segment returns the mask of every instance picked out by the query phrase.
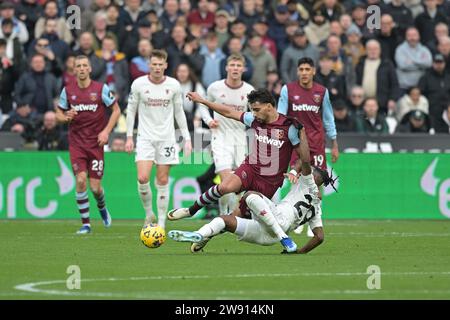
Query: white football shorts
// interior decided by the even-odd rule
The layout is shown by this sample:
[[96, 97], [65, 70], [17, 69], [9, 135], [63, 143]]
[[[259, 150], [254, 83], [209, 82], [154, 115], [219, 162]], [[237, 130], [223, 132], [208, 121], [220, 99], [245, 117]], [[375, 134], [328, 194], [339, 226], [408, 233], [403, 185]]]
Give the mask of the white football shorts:
[[166, 165], [170, 165], [179, 164], [179, 150], [177, 143], [173, 141], [154, 141], [148, 140], [138, 139], [136, 145], [136, 152], [135, 161], [147, 161], [145, 160], [153, 161], [157, 164]]

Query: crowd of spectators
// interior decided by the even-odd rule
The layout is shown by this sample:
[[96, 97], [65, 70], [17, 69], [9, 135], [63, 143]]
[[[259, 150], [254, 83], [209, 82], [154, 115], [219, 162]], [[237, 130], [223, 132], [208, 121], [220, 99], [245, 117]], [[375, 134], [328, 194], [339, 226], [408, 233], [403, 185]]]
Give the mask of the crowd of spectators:
[[[225, 77], [225, 62], [228, 55], [235, 52], [244, 53], [247, 68], [242, 78], [257, 88], [265, 87], [278, 97], [283, 84], [297, 79], [297, 59], [306, 56], [311, 57], [317, 65], [316, 81], [328, 88], [333, 105], [338, 132], [382, 133], [391, 134], [398, 132], [450, 133], [450, 0], [242, 0], [39, 0], [5, 0], [0, 3], [0, 126], [2, 131], [20, 132], [25, 139], [41, 150], [65, 149], [65, 128], [56, 124], [54, 113], [62, 87], [74, 79], [73, 66], [74, 56], [82, 54], [88, 56], [92, 65], [92, 79], [107, 83], [117, 97], [124, 112], [131, 81], [149, 72], [147, 63], [151, 49], [166, 49], [169, 55], [167, 74], [178, 79], [186, 92], [193, 90], [203, 93], [211, 83]], [[185, 100], [185, 110], [191, 131], [202, 126], [195, 104]], [[366, 8], [374, 4], [380, 9], [379, 26], [374, 28], [367, 22], [373, 13]], [[74, 11], [66, 11], [72, 4], [80, 7], [79, 29], [68, 23]], [[123, 118], [115, 132], [125, 132]]]

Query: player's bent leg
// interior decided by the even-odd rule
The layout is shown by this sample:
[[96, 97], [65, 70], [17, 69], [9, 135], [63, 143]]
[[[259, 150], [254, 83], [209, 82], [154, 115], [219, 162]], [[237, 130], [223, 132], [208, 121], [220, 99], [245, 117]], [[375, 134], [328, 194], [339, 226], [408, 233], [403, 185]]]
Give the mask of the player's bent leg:
[[[218, 200], [219, 206], [219, 214], [222, 215], [226, 215], [233, 211], [234, 208], [233, 208], [229, 205], [232, 204], [235, 193], [227, 193], [229, 194], [225, 194]], [[232, 172], [230, 168], [219, 171], [218, 174], [220, 175], [221, 181], [224, 181], [227, 177], [228, 175], [232, 174]]]
[[297, 246], [293, 240], [287, 236], [287, 235], [276, 220], [270, 208], [263, 198], [256, 194], [252, 193], [246, 197], [245, 200], [249, 208], [258, 218], [262, 222], [273, 231], [282, 245], [288, 252], [293, 252], [297, 250]]
[[101, 185], [101, 181], [100, 179], [96, 179], [90, 178], [90, 187], [95, 199], [96, 199], [98, 209], [105, 227], [108, 228], [112, 225], [112, 219], [110, 214], [106, 206], [104, 190]]

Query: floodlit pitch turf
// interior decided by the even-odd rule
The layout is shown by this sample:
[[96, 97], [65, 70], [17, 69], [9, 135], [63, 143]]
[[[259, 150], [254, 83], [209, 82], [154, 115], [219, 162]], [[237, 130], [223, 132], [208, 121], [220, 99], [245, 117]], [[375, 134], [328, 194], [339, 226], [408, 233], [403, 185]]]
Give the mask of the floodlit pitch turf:
[[[365, 221], [343, 220], [325, 221], [325, 243], [308, 255], [280, 255], [281, 245], [264, 247], [238, 242], [233, 234], [224, 234], [212, 240], [201, 254], [191, 254], [187, 243], [178, 243], [168, 239], [164, 245], [157, 249], [148, 249], [138, 240], [141, 221], [113, 221], [112, 229], [105, 229], [97, 219], [93, 223], [93, 233], [85, 236], [74, 235], [80, 223], [74, 220], [53, 221], [0, 221], [0, 299], [450, 299], [450, 221]], [[66, 281], [70, 275], [66, 271], [71, 264], [79, 266], [81, 273], [81, 290], [68, 290]], [[368, 277], [367, 270], [372, 264], [381, 268], [381, 290], [371, 290], [367, 288]], [[168, 229], [196, 230], [204, 221], [190, 221], [168, 222]], [[293, 235], [299, 246], [307, 240], [306, 235]]]

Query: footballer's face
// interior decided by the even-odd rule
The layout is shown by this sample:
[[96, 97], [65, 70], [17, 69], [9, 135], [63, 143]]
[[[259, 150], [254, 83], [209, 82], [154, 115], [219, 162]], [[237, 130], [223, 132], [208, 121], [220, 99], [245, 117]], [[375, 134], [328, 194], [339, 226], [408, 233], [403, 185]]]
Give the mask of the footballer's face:
[[308, 86], [312, 84], [314, 75], [315, 75], [315, 68], [310, 65], [305, 63], [298, 66], [297, 73], [300, 83], [303, 86]]
[[230, 79], [235, 80], [241, 80], [242, 75], [245, 70], [245, 68], [243, 62], [239, 60], [232, 60], [227, 64], [226, 68], [227, 74]]
[[253, 115], [257, 121], [263, 123], [267, 123], [270, 115], [270, 111], [273, 106], [269, 103], [265, 103], [255, 102], [251, 104], [250, 103], [250, 107]]
[[89, 60], [85, 58], [81, 59], [76, 59], [75, 62], [75, 66], [74, 71], [76, 75], [79, 80], [84, 80], [88, 78], [91, 71], [91, 68]]
[[156, 57], [152, 57], [150, 60], [150, 66], [149, 64], [150, 70], [150, 74], [153, 79], [161, 79], [164, 75], [164, 73], [167, 68], [167, 62], [163, 59]]

